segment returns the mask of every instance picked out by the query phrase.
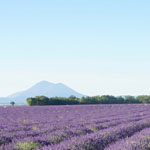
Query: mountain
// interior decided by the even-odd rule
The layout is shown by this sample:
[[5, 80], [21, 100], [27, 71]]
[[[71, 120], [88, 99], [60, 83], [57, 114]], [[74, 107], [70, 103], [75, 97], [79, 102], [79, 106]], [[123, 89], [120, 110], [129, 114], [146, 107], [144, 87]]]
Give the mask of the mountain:
[[11, 99], [6, 97], [0, 97], [0, 104], [4, 104], [12, 102], [11, 101]]
[[[3, 102], [6, 99], [6, 102], [15, 101], [17, 103], [26, 103], [26, 99], [29, 97], [42, 96], [53, 97], [57, 96], [64, 97], [70, 97], [68, 96], [73, 95], [80, 98], [80, 97], [85, 96], [75, 91], [69, 87], [61, 83], [59, 83], [55, 84], [47, 81], [41, 81], [30, 88], [24, 91], [18, 92], [11, 95], [10, 95], [6, 98], [3, 98]], [[2, 99], [0, 99], [0, 103], [2, 103]]]

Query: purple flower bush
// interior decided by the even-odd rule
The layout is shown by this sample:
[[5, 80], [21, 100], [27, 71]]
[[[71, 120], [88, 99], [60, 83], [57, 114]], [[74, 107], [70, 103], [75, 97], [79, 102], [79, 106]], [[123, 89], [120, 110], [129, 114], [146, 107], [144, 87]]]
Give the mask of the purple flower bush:
[[36, 106], [30, 107], [26, 106], [10, 107], [0, 107], [0, 150], [146, 150], [150, 149], [150, 105], [138, 104], [116, 104], [114, 105], [82, 105], [60, 106]]

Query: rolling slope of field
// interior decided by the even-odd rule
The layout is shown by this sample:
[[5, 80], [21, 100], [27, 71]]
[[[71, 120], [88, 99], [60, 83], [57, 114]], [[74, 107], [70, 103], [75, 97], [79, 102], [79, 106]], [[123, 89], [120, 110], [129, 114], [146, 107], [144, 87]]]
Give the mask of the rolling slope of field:
[[15, 107], [0, 107], [0, 150], [66, 150], [141, 150], [145, 150], [150, 149], [150, 105], [138, 104], [128, 104], [126, 105], [85, 105], [63, 106], [41, 106], [29, 107], [25, 106]]

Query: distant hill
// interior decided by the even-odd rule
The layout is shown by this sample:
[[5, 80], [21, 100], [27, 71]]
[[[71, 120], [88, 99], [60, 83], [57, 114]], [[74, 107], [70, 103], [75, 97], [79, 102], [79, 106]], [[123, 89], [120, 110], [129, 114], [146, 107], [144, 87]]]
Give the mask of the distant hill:
[[10, 101], [15, 101], [17, 103], [26, 103], [26, 99], [29, 97], [41, 96], [54, 97], [56, 96], [61, 97], [68, 97], [72, 95], [73, 95], [79, 98], [85, 95], [79, 93], [75, 91], [69, 87], [63, 84], [64, 83], [59, 83], [55, 84], [47, 81], [41, 81], [30, 88], [24, 91], [15, 93], [5, 98], [0, 98], [0, 103], [5, 103], [3, 102], [10, 103]]
[[6, 97], [0, 97], [0, 104], [4, 104], [12, 102], [11, 101], [11, 99]]

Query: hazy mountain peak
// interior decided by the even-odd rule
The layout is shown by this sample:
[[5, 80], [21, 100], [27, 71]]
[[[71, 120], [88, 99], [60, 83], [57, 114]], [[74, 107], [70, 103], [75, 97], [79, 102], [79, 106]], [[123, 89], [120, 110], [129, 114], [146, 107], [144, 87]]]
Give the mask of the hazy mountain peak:
[[49, 84], [54, 85], [54, 83], [49, 82], [45, 80], [41, 81], [35, 84], [34, 86], [39, 85], [51, 85]]
[[73, 95], [80, 98], [80, 97], [85, 96], [75, 91], [69, 87], [62, 83], [52, 83], [44, 80], [42, 81], [41, 81], [37, 83], [30, 88], [21, 92], [18, 92], [7, 97], [10, 99], [16, 102], [17, 103], [26, 103], [26, 99], [29, 97], [41, 96], [42, 94], [42, 96], [53, 97], [57, 96], [64, 97], [68, 97], [72, 95]]
[[63, 86], [67, 86], [65, 84], [61, 83], [56, 83], [55, 85], [57, 86], [58, 85]]

